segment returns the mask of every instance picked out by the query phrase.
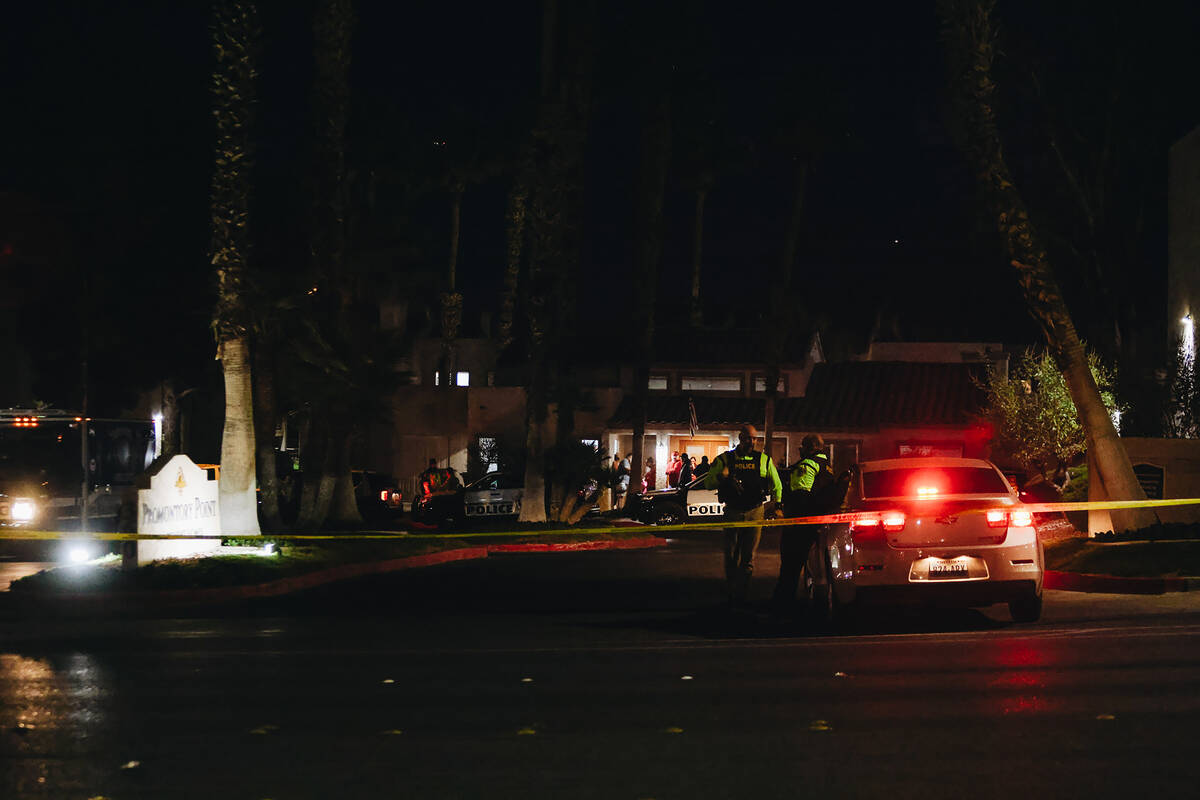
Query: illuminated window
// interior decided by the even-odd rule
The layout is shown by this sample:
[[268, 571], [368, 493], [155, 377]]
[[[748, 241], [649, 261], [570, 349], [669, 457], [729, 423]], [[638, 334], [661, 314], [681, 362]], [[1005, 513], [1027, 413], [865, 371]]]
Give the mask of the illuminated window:
[[652, 391], [666, 391], [668, 388], [668, 377], [664, 375], [651, 375], [648, 380], [648, 389]]
[[717, 392], [742, 392], [742, 380], [740, 376], [701, 376], [697, 377], [683, 377], [680, 388], [684, 391]]
[[[466, 371], [455, 372], [455, 380], [454, 385], [462, 387], [468, 387], [470, 373]], [[434, 382], [435, 386], [440, 386], [441, 372], [435, 372], [434, 377]]]
[[478, 436], [477, 441], [480, 461], [484, 468], [484, 473], [491, 473], [499, 470], [500, 455], [497, 439], [494, 437]]
[[[754, 378], [754, 393], [766, 393], [766, 378], [762, 375], [756, 375]], [[776, 387], [777, 394], [786, 394], [786, 384], [782, 374], [778, 379]]]

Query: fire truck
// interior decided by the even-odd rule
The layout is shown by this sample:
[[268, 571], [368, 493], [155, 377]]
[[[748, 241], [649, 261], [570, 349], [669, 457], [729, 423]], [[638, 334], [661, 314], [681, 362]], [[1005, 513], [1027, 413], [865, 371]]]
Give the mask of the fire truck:
[[49, 409], [0, 409], [0, 527], [58, 531], [133, 531], [136, 526], [136, 478], [147, 469], [161, 448], [161, 428], [154, 420], [94, 419], [74, 412]]

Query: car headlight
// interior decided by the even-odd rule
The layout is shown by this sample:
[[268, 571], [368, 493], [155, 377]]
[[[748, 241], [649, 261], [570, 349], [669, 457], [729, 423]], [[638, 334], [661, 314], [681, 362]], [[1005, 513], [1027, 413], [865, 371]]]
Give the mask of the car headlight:
[[32, 500], [25, 498], [16, 498], [10, 506], [10, 516], [14, 521], [23, 522], [31, 521], [35, 517], [36, 511], [36, 505]]

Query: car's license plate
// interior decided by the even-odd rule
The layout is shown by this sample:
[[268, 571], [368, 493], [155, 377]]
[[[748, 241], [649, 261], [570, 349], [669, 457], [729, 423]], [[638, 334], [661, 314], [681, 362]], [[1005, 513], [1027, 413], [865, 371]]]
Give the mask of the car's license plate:
[[958, 561], [929, 561], [929, 579], [941, 579], [964, 578], [969, 577], [969, 568], [967, 563]]

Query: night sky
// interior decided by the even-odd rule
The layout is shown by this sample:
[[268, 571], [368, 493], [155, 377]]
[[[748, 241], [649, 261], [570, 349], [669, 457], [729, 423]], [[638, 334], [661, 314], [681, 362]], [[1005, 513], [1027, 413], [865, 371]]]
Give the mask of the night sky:
[[[577, 314], [587, 328], [630, 333], [631, 227], [642, 77], [630, 50], [653, 46], [671, 63], [675, 161], [668, 179], [659, 299], [659, 327], [683, 326], [689, 289], [692, 207], [685, 156], [696, 138], [714, 143], [716, 179], [707, 206], [704, 277], [707, 317], [718, 325], [730, 314], [729, 297], [762, 304], [776, 272], [791, 192], [790, 161], [799, 149], [812, 161], [797, 273], [809, 312], [827, 317], [830, 350], [859, 346], [875, 322], [882, 338], [1036, 342], [1036, 336], [947, 121], [947, 81], [934, 3], [764, 4], [693, 3], [656, 6], [619, 2], [598, 4], [596, 70], [586, 169], [583, 266], [588, 290]], [[207, 83], [211, 68], [207, 3], [45, 3], [7, 8], [0, 36], [4, 73], [0, 135], [0, 267], [19, 344], [33, 353], [36, 397], [60, 406], [78, 405], [78, 342], [87, 328], [97, 402], [119, 409], [131, 392], [170, 374], [186, 387], [212, 378], [211, 276], [208, 264], [208, 188], [213, 136]], [[1122, 3], [1000, 3], [999, 110], [1011, 165], [1042, 228], [1070, 232], [1070, 201], [1046, 143], [1047, 120], [1075, 132], [1082, 165], [1105, 129], [1119, 145], [1110, 163], [1115, 222], [1136, 262], [1111, 278], [1116, 294], [1138, 305], [1145, 337], [1164, 327], [1166, 148], [1200, 121], [1196, 91], [1198, 14], [1193, 4], [1169, 3], [1148, 11]], [[524, 143], [536, 108], [540, 6], [535, 2], [416, 5], [362, 1], [353, 48], [349, 165], [355, 175], [377, 174], [377, 204], [350, 245], [385, 292], [431, 298], [446, 261], [450, 200], [436, 184], [437, 140], [503, 164]], [[304, 171], [312, 74], [309, 3], [265, 3], [255, 219], [258, 257], [283, 275], [306, 256], [295, 222], [305, 209], [294, 175]], [[511, 173], [502, 170], [465, 193], [459, 272], [469, 319], [496, 307], [504, 254], [503, 210]], [[1083, 334], [1102, 345], [1109, 328], [1079, 265], [1070, 260], [1069, 235], [1053, 239], [1061, 279]], [[813, 144], [800, 149], [786, 132], [798, 130]], [[1146, 367], [1162, 355], [1144, 347]]]

